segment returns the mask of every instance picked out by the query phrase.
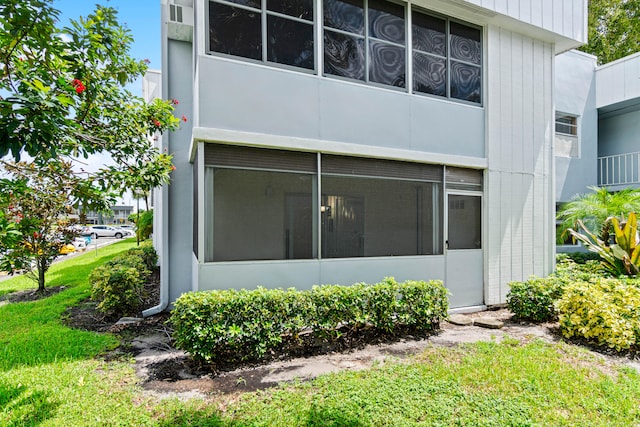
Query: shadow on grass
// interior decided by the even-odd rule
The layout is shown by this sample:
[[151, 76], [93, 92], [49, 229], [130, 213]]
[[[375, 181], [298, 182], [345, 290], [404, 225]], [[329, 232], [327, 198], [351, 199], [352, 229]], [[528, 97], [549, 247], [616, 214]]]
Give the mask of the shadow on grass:
[[29, 394], [25, 386], [13, 387], [7, 387], [0, 384], [0, 423], [4, 426], [11, 427], [29, 425], [35, 426], [55, 416], [58, 403], [52, 403], [48, 395], [50, 394], [38, 391]]
[[[223, 418], [218, 413], [213, 413], [209, 410], [187, 410], [162, 421], [158, 426], [165, 427], [183, 426], [216, 427], [247, 427], [256, 425], [256, 421], [264, 423], [264, 420], [253, 420], [249, 419], [245, 421], [232, 420]], [[308, 412], [306, 421], [297, 420], [294, 425], [301, 427], [361, 427], [365, 425], [363, 422], [345, 414], [341, 410], [334, 408], [325, 408], [314, 405]]]
[[61, 317], [67, 308], [77, 304], [89, 296], [90, 288], [88, 277], [93, 269], [114, 257], [131, 245], [129, 245], [119, 250], [116, 242], [109, 251], [93, 257], [91, 253], [84, 254], [83, 258], [77, 258], [55, 266], [48, 278], [48, 286], [64, 285], [69, 287], [63, 291], [40, 300], [31, 302], [10, 303], [0, 307], [0, 372], [19, 366], [37, 366], [63, 360], [78, 360], [90, 358], [117, 346], [118, 342], [116, 338], [110, 335], [72, 329], [62, 324]]

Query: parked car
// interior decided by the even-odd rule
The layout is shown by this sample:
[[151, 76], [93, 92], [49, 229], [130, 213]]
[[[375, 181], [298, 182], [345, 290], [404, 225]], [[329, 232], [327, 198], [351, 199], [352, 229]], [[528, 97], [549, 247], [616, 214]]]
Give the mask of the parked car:
[[101, 237], [109, 237], [122, 238], [130, 234], [129, 232], [117, 227], [110, 226], [104, 225], [93, 225], [88, 227], [90, 236], [94, 239]]
[[135, 226], [131, 225], [121, 225], [117, 227], [119, 228], [126, 231], [131, 235], [135, 235]]
[[[84, 251], [86, 248], [88, 243], [84, 237], [76, 237], [72, 242], [72, 244], [75, 248], [76, 251]], [[91, 240], [90, 236], [89, 238], [88, 236], [89, 241]]]
[[67, 255], [76, 252], [77, 249], [76, 248], [74, 244], [64, 244], [60, 249], [59, 253], [62, 255]]

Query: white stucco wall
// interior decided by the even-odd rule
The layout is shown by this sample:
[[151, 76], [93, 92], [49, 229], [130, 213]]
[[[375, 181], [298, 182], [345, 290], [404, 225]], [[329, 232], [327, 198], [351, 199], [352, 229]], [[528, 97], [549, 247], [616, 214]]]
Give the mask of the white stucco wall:
[[556, 156], [556, 201], [564, 202], [569, 200], [576, 195], [588, 192], [588, 186], [597, 185], [598, 127], [598, 113], [596, 107], [596, 85], [595, 72], [597, 60], [594, 56], [573, 50], [556, 57], [555, 62], [555, 110], [559, 112], [577, 116], [578, 126], [579, 157], [575, 158]]

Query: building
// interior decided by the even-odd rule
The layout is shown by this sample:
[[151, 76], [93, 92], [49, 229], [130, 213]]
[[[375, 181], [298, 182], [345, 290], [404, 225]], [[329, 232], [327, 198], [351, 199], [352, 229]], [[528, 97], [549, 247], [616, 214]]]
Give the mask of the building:
[[504, 302], [510, 281], [549, 274], [554, 268], [554, 57], [586, 42], [587, 0], [302, 0], [294, 1], [162, 0], [162, 97], [179, 100], [176, 113], [189, 119], [180, 131], [161, 137], [160, 146], [173, 154], [177, 169], [156, 199], [156, 242], [161, 258], [161, 305], [146, 313], [159, 311], [185, 291], [263, 286], [308, 288], [315, 284], [376, 282], [389, 275], [399, 279], [441, 279], [450, 290], [450, 307], [467, 310]]
[[[556, 198], [558, 205], [568, 201], [576, 195], [587, 192], [589, 186], [604, 186], [613, 191], [628, 187], [640, 187], [640, 90], [640, 52], [601, 66], [597, 66], [597, 58], [578, 51], [571, 51], [556, 57], [556, 124], [555, 128], [556, 160]], [[575, 251], [581, 247], [575, 245], [558, 246], [559, 251]]]
[[128, 218], [134, 211], [133, 206], [125, 205], [113, 205], [109, 213], [91, 211], [85, 212], [78, 210], [76, 212], [76, 217], [84, 224], [129, 224], [130, 222]]

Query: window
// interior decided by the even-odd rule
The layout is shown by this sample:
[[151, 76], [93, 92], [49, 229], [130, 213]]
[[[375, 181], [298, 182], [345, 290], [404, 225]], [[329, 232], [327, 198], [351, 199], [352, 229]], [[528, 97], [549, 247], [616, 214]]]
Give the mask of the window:
[[[482, 31], [479, 27], [415, 9], [400, 1], [371, 0], [209, 0], [209, 50], [216, 53], [307, 70], [316, 70], [315, 55], [322, 55], [322, 70], [316, 71], [322, 75], [405, 89], [413, 92], [478, 104], [482, 104]], [[322, 43], [315, 43], [315, 25], [321, 26]], [[322, 17], [316, 21], [314, 11], [316, 6], [322, 10]], [[407, 54], [407, 40], [411, 40], [411, 51]], [[406, 73], [411, 64], [412, 76]], [[411, 17], [411, 28], [406, 22]]]
[[404, 88], [406, 79], [405, 26], [405, 6], [381, 0], [323, 0], [324, 20], [324, 74]]
[[281, 64], [311, 70], [315, 69], [313, 0], [247, 0], [239, 0], [219, 1], [209, 1], [209, 47], [211, 51], [245, 58]]
[[219, 146], [207, 147], [205, 154], [205, 219], [205, 258], [206, 262], [231, 261], [336, 258], [426, 255], [442, 253], [442, 217], [443, 213], [442, 166], [326, 155], [320, 156], [321, 173], [317, 171], [318, 155], [310, 153], [290, 153], [274, 150]]
[[555, 119], [555, 154], [559, 157], [564, 157], [575, 158], [579, 157], [579, 143], [577, 122], [578, 120], [577, 116], [558, 112], [556, 112]]
[[413, 57], [413, 88], [414, 92], [446, 97], [477, 103], [481, 103], [481, 65], [482, 61], [481, 44], [481, 33], [480, 29], [446, 19], [413, 10], [412, 15]]
[[423, 255], [439, 253], [440, 239], [438, 219], [440, 215], [440, 184], [415, 181], [408, 181], [389, 178], [374, 178], [335, 176], [322, 174], [322, 197], [321, 214], [322, 258], [329, 258]]
[[555, 132], [566, 135], [577, 136], [577, 117], [575, 116], [557, 112], [555, 120]]
[[170, 16], [169, 20], [173, 22], [183, 23], [182, 10], [182, 6], [178, 5], [171, 4], [170, 7]]

